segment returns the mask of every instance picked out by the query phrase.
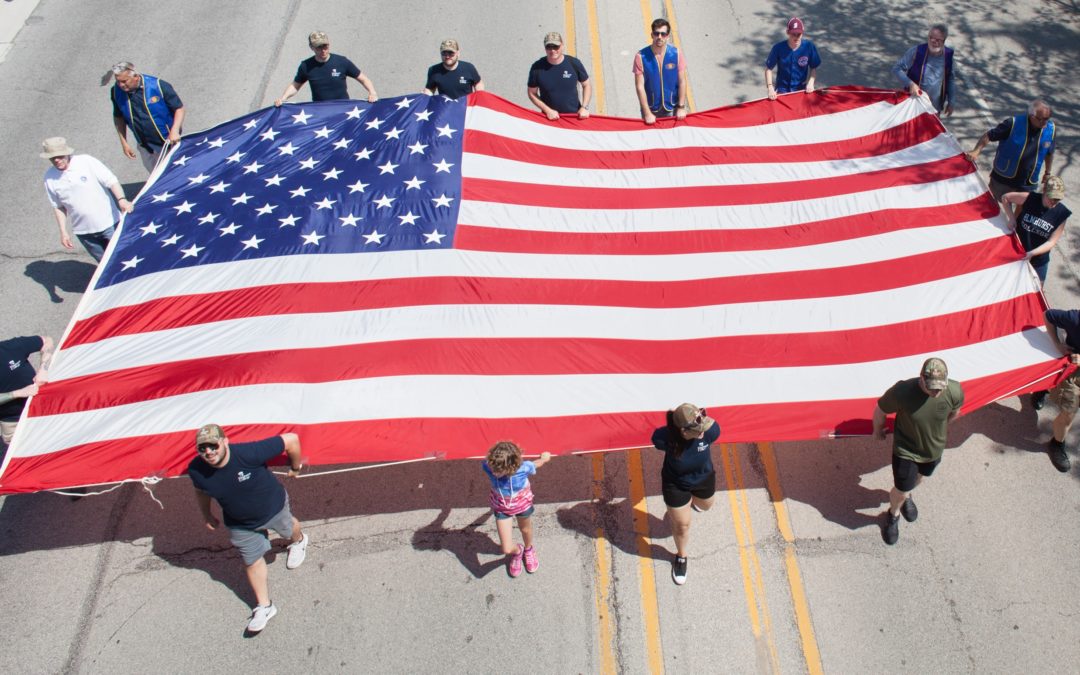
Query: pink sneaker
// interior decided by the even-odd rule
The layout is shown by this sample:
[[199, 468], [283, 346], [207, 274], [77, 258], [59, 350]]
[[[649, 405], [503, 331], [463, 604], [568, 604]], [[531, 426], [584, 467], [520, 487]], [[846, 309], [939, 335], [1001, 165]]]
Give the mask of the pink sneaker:
[[537, 570], [539, 565], [536, 555], [534, 547], [530, 546], [524, 550], [523, 554], [525, 571], [531, 574]]
[[522, 561], [524, 548], [519, 543], [517, 553], [510, 556], [508, 567], [508, 573], [511, 578], [517, 578], [522, 573]]

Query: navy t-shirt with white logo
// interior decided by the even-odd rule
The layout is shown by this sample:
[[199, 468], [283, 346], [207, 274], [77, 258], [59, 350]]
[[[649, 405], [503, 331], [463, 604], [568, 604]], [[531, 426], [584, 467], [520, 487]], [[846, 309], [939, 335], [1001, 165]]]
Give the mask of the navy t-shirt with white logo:
[[283, 437], [277, 436], [250, 443], [230, 443], [230, 458], [225, 466], [217, 468], [211, 466], [198, 455], [189, 464], [188, 473], [195, 487], [218, 501], [223, 513], [225, 525], [232, 528], [254, 529], [268, 522], [284, 508], [286, 500], [286, 490], [266, 466], [266, 462], [282, 453], [285, 448]]
[[[1031, 251], [1048, 241], [1056, 230], [1069, 218], [1071, 212], [1061, 201], [1049, 208], [1044, 205], [1042, 193], [1033, 192], [1028, 195], [1017, 218], [1016, 233], [1025, 251]], [[1034, 266], [1038, 266], [1049, 259], [1049, 253], [1045, 253], [1031, 259], [1030, 263]]]
[[[11, 392], [32, 384], [36, 373], [28, 358], [32, 354], [39, 351], [44, 347], [40, 336], [26, 336], [0, 341], [0, 392]], [[27, 399], [17, 398], [0, 405], [0, 420], [7, 422], [18, 421]]]
[[558, 112], [563, 113], [575, 113], [581, 107], [577, 85], [588, 80], [589, 76], [581, 61], [566, 54], [557, 66], [547, 61], [546, 57], [538, 60], [531, 66], [527, 84], [529, 88], [538, 88], [541, 101]]
[[456, 68], [449, 71], [441, 62], [430, 67], [427, 74], [426, 89], [451, 98], [457, 99], [473, 92], [476, 84], [481, 80], [479, 73], [471, 63], [459, 61]]
[[711, 456], [711, 445], [720, 437], [720, 425], [714, 422], [705, 432], [702, 438], [697, 438], [690, 441], [682, 452], [676, 457], [676, 450], [671, 443], [671, 432], [666, 426], [657, 428], [653, 433], [652, 440], [654, 447], [665, 452], [661, 475], [664, 482], [672, 483], [685, 490], [693, 489], [714, 474], [714, 469]]
[[309, 81], [311, 89], [313, 101], [349, 99], [346, 82], [348, 77], [357, 78], [361, 73], [360, 69], [347, 58], [336, 54], [331, 54], [326, 62], [321, 63], [313, 56], [301, 62], [293, 81], [300, 84]]

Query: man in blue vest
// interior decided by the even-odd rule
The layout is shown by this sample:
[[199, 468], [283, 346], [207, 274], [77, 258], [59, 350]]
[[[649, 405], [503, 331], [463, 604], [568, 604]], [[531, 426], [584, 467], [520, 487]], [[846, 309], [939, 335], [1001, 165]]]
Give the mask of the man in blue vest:
[[989, 182], [989, 188], [996, 201], [1000, 201], [1004, 194], [1017, 191], [1030, 192], [1036, 191], [1040, 184], [1039, 177], [1044, 168], [1042, 183], [1051, 175], [1055, 145], [1055, 127], [1050, 106], [1043, 99], [1036, 99], [1030, 105], [1027, 113], [1008, 118], [982, 136], [972, 151], [965, 156], [974, 163], [983, 149], [991, 140], [998, 143]]
[[635, 56], [633, 66], [635, 85], [644, 124], [653, 125], [658, 117], [675, 117], [680, 120], [686, 117], [686, 64], [682, 53], [675, 47], [668, 44], [671, 29], [668, 20], [660, 18], [653, 21], [651, 27], [652, 43], [639, 51]]
[[182, 102], [171, 85], [167, 82], [151, 75], [140, 74], [130, 62], [120, 62], [113, 66], [112, 71], [116, 81], [111, 90], [114, 124], [125, 155], [133, 160], [137, 154], [127, 140], [127, 129], [131, 128], [144, 165], [151, 172], [156, 164], [166, 143], [175, 144], [180, 140], [185, 112]]
[[953, 54], [953, 49], [944, 46], [949, 32], [944, 24], [931, 26], [926, 43], [910, 47], [894, 66], [893, 73], [905, 86], [914, 98], [925, 92], [937, 111], [945, 116], [952, 114], [955, 97]]

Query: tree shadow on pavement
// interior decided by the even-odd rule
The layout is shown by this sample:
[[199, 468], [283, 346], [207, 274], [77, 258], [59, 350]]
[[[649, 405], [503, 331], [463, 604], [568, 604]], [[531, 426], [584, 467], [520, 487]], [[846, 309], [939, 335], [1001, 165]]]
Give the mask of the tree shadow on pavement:
[[28, 264], [25, 269], [24, 275], [41, 285], [48, 293], [52, 303], [63, 303], [65, 299], [58, 294], [58, 290], [67, 293], [80, 294], [85, 291], [96, 269], [94, 264], [80, 260], [69, 259], [60, 261], [36, 260]]

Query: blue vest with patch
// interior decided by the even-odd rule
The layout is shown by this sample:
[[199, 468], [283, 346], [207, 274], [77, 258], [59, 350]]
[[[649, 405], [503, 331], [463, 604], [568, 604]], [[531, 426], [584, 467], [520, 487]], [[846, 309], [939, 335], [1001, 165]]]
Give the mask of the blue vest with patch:
[[[142, 89], [143, 95], [140, 100], [132, 101], [132, 94], [123, 90], [118, 86], [114, 84], [112, 93], [115, 101], [128, 126], [137, 135], [133, 122], [132, 105], [141, 105], [147, 110], [160, 141], [154, 145], [163, 144], [167, 139], [174, 118], [166, 103], [157, 77], [142, 74]], [[141, 144], [146, 145], [149, 139], [137, 139]]]
[[678, 67], [678, 48], [668, 45], [665, 52], [662, 67], [653, 53], [650, 45], [639, 51], [641, 57], [646, 95], [650, 109], [654, 112], [664, 111], [669, 112], [674, 110], [677, 102], [679, 78]]
[[[1013, 118], [1011, 131], [1009, 137], [999, 143], [993, 166], [996, 173], [1007, 178], [1015, 178], [1020, 167], [1020, 162], [1024, 154], [1028, 139], [1028, 123], [1027, 114], [1021, 114]], [[1051, 119], [1039, 134], [1035, 163], [1029, 175], [1022, 177], [1026, 186], [1038, 186], [1037, 182], [1045, 157], [1052, 147], [1055, 131], [1054, 123]]]

